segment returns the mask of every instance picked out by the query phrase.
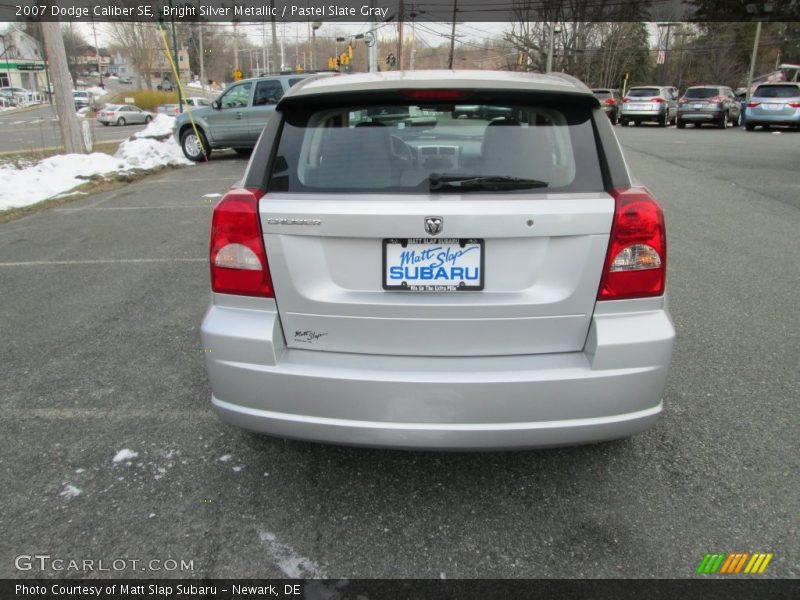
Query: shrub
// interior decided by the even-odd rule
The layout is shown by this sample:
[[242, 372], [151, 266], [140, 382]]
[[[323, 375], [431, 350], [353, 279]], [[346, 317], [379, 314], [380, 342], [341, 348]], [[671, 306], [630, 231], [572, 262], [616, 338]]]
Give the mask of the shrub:
[[166, 92], [150, 90], [139, 90], [137, 91], [124, 91], [112, 97], [108, 102], [114, 104], [122, 104], [126, 103], [125, 98], [134, 98], [134, 104], [141, 109], [156, 112], [159, 105], [166, 104], [178, 104], [178, 96], [177, 92]]

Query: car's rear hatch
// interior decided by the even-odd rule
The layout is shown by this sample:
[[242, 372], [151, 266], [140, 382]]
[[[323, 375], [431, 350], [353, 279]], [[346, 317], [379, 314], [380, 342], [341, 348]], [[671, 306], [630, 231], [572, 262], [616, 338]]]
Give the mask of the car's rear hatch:
[[[448, 116], [452, 106], [416, 105], [436, 121], [413, 132], [403, 121], [376, 125], [376, 110], [339, 106], [287, 111], [270, 186], [260, 202], [260, 215], [275, 296], [288, 347], [351, 353], [440, 356], [507, 355], [579, 351], [584, 346], [598, 290], [614, 209], [614, 199], [605, 192], [591, 118], [593, 99], [576, 106], [531, 103], [513, 105], [516, 117], [494, 121], [454, 120]], [[507, 179], [478, 181], [473, 176], [489, 174]], [[527, 186], [509, 178], [532, 178]]]

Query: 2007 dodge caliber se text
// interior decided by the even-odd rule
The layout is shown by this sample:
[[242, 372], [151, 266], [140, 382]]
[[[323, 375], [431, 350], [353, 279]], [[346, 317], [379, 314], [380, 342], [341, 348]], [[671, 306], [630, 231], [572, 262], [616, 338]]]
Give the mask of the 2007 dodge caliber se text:
[[[403, 448], [454, 449], [520, 448], [590, 442], [627, 436], [652, 426], [660, 413], [675, 335], [665, 298], [666, 242], [662, 209], [646, 188], [634, 187], [610, 123], [590, 89], [569, 76], [501, 72], [425, 71], [312, 77], [297, 84], [281, 100], [255, 148], [240, 189], [230, 190], [214, 209], [210, 253], [213, 300], [201, 326], [214, 407], [225, 422], [277, 436], [334, 443]], [[485, 119], [459, 118], [455, 105], [483, 105]]]

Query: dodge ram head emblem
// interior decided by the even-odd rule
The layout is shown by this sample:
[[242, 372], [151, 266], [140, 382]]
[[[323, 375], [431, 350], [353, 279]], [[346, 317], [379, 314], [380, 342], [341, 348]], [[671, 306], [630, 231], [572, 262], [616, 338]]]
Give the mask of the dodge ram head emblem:
[[442, 217], [430, 216], [425, 218], [424, 224], [425, 230], [428, 234], [432, 235], [436, 235], [440, 233], [443, 229], [443, 221]]

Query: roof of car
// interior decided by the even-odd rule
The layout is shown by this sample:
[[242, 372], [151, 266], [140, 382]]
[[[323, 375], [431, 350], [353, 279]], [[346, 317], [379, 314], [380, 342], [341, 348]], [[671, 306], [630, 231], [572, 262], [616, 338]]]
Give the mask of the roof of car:
[[480, 90], [537, 91], [593, 96], [591, 90], [576, 78], [561, 73], [537, 74], [523, 72], [472, 70], [416, 70], [414, 71], [393, 71], [373, 73], [363, 73], [333, 76], [318, 75], [296, 85], [287, 92], [283, 100], [330, 93], [384, 91], [407, 89], [434, 89], [465, 88]]

